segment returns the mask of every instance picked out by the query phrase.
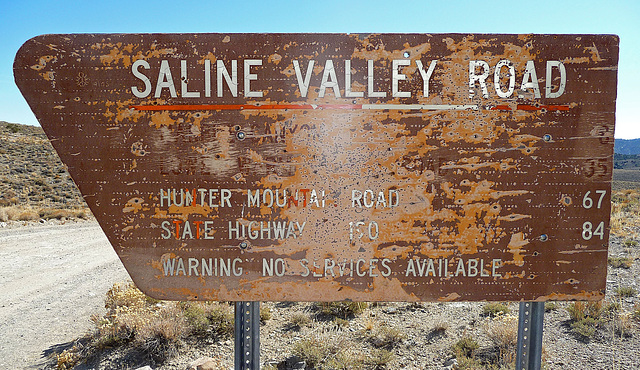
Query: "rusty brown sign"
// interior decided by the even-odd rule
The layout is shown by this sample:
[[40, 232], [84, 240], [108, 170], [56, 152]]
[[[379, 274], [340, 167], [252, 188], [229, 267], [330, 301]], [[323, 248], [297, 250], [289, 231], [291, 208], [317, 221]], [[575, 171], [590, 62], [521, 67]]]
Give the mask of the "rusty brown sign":
[[605, 292], [618, 51], [618, 37], [605, 35], [317, 34], [85, 34], [39, 36], [22, 45], [14, 63], [15, 80], [135, 283], [146, 293], [160, 299], [272, 301], [276, 300], [311, 301], [341, 300], [380, 301], [530, 300], [601, 299]]

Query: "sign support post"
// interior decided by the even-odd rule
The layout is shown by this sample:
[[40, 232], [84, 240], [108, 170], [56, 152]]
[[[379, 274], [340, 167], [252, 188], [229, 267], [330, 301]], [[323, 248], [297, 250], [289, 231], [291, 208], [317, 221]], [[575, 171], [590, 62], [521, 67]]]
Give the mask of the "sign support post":
[[235, 302], [235, 349], [234, 368], [238, 370], [251, 370], [260, 368], [260, 341], [259, 337], [260, 323], [260, 302]]
[[521, 302], [519, 308], [518, 336], [516, 362], [516, 370], [539, 370], [541, 366], [542, 340], [544, 315], [544, 302]]

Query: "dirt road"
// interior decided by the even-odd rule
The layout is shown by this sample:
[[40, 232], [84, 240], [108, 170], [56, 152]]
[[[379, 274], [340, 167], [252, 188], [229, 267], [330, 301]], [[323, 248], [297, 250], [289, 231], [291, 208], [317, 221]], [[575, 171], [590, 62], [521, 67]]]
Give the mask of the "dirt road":
[[37, 225], [14, 228], [0, 228], [0, 369], [40, 368], [45, 359], [45, 352], [55, 346], [67, 343], [80, 336], [90, 328], [89, 317], [94, 313], [102, 313], [104, 309], [104, 295], [114, 282], [128, 281], [128, 275], [97, 223], [93, 222], [84, 222], [59, 225]]

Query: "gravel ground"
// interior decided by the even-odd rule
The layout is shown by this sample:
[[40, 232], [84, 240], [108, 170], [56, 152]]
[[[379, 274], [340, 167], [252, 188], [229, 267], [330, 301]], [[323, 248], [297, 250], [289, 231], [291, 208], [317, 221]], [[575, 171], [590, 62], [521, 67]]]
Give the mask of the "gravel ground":
[[[73, 340], [88, 332], [90, 315], [103, 313], [104, 294], [113, 283], [126, 281], [128, 276], [97, 224], [93, 222], [52, 222], [24, 226], [13, 222], [0, 229], [0, 369], [52, 367], [46, 356], [53, 351], [68, 347]], [[496, 350], [487, 333], [496, 320], [482, 315], [484, 303], [385, 303], [374, 305], [340, 325], [321, 314], [313, 303], [263, 302], [262, 306], [271, 310], [271, 318], [261, 326], [261, 363], [291, 369], [293, 347], [305, 339], [314, 338], [343, 347], [350, 356], [369, 356], [378, 344], [380, 328], [392, 328], [397, 337], [386, 348], [394, 352], [394, 359], [387, 368], [426, 369], [444, 369], [453, 359], [452, 346], [464, 336], [473, 337], [480, 346], [478, 356], [490, 356]], [[630, 316], [635, 305], [640, 303], [639, 297], [620, 298], [614, 293], [616, 288], [632, 287], [640, 291], [640, 246], [624, 246], [625, 240], [613, 237], [610, 243], [610, 256], [630, 256], [636, 260], [630, 269], [609, 267], [607, 286], [607, 301], [620, 303], [621, 309], [614, 320], [601, 325], [591, 339], [587, 340], [571, 332], [567, 303], [560, 303], [545, 314], [543, 362], [546, 369], [640, 369], [640, 332], [638, 321]], [[191, 361], [204, 356], [213, 357], [221, 369], [233, 368], [233, 339], [227, 338], [220, 341], [190, 342], [180, 347], [177, 356], [160, 365], [151, 363], [153, 369], [185, 369]], [[135, 361], [123, 357], [123, 352], [115, 350], [107, 353], [94, 363], [76, 367], [80, 369], [104, 369], [135, 368], [148, 364], [143, 357]], [[512, 302], [508, 318], [515, 327], [518, 305]], [[299, 327], [293, 324], [295, 317], [307, 316], [311, 323]], [[621, 317], [627, 334], [622, 334], [612, 323], [620, 323]]]
[[45, 223], [23, 226], [19, 223], [11, 223], [0, 229], [0, 369], [33, 368], [43, 367], [45, 351], [70, 341], [89, 330], [90, 326], [89, 318], [91, 314], [104, 312], [104, 294], [115, 282], [128, 280], [128, 275], [96, 222], [67, 222], [53, 221]]

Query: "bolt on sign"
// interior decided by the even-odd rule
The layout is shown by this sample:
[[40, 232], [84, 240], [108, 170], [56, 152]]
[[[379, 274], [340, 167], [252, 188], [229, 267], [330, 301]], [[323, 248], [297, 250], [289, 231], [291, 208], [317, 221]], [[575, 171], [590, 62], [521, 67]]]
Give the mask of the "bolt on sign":
[[14, 73], [18, 85], [135, 283], [146, 293], [160, 299], [269, 301], [278, 300], [307, 301], [345, 300], [374, 301], [531, 300], [602, 299], [605, 287], [609, 225], [618, 51], [617, 35], [352, 34], [76, 34], [39, 36], [25, 43], [15, 59]]

